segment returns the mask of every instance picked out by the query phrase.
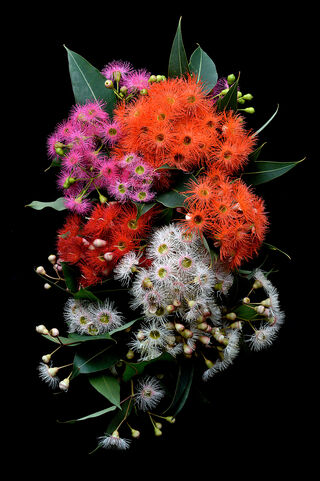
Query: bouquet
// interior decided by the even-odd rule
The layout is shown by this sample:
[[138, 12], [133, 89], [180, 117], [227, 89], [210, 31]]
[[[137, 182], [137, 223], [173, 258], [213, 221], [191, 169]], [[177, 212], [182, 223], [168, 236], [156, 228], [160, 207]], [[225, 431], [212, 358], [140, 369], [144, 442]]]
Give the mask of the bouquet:
[[57, 227], [56, 252], [48, 254], [48, 266], [39, 266], [34, 270], [45, 282], [45, 289], [56, 288], [65, 293], [65, 302], [61, 309], [61, 321], [56, 328], [39, 323], [35, 329], [53, 345], [42, 355], [38, 376], [54, 390], [66, 392], [77, 388], [78, 377], [87, 378], [87, 386], [97, 391], [105, 400], [105, 408], [98, 411], [94, 408], [73, 422], [101, 417], [101, 432], [97, 441], [97, 448], [127, 449], [135, 439], [149, 434], [139, 426], [149, 419], [151, 435], [161, 436], [166, 425], [175, 422], [195, 384], [207, 384], [234, 362], [243, 349], [260, 351], [273, 343], [285, 318], [272, 277], [264, 262], [253, 265], [262, 249], [273, 251], [278, 249], [265, 241], [269, 223], [264, 200], [256, 192], [256, 186], [283, 175], [299, 162], [264, 161], [259, 159], [264, 144], [260, 134], [277, 112], [256, 132], [248, 126], [250, 115], [254, 114], [251, 93], [242, 93], [239, 74], [219, 77], [213, 60], [198, 45], [188, 61], [183, 42], [180, 19], [171, 49], [167, 76], [136, 68], [127, 61], [110, 60], [100, 72], [81, 56], [66, 47], [71, 82], [75, 100], [67, 118], [61, 121], [47, 139], [50, 169], [55, 169], [59, 197], [53, 202], [33, 201], [29, 206], [38, 210], [47, 207], [65, 213], [65, 220]]

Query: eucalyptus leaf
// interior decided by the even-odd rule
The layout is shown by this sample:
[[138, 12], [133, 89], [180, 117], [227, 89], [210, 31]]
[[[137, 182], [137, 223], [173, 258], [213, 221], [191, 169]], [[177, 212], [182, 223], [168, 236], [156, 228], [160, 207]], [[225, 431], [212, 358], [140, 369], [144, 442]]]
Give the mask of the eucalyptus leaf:
[[169, 411], [174, 418], [182, 409], [189, 395], [193, 379], [194, 371], [194, 364], [187, 361], [182, 361], [179, 365], [178, 373], [175, 391], [173, 398], [170, 405], [164, 412], [165, 413]]
[[55, 210], [60, 211], [66, 210], [65, 204], [64, 201], [65, 201], [64, 197], [60, 197], [54, 201], [49, 202], [35, 201], [31, 202], [31, 203], [26, 205], [26, 207], [30, 207], [36, 210], [41, 210], [47, 207], [51, 208]]
[[305, 159], [298, 161], [286, 162], [264, 161], [257, 161], [250, 163], [250, 171], [245, 172], [240, 176], [250, 185], [257, 185], [265, 183], [270, 181], [286, 173]]
[[174, 359], [171, 355], [165, 352], [164, 353], [157, 357], [153, 359], [147, 361], [143, 361], [136, 363], [126, 363], [126, 367], [123, 373], [123, 381], [127, 381], [134, 377], [134, 376], [142, 374], [147, 366], [156, 362], [167, 361], [173, 361]]
[[259, 128], [253, 135], [254, 136], [256, 136], [258, 134], [271, 122], [278, 112], [279, 108], [279, 105], [277, 105], [276, 111], [274, 113], [266, 123], [262, 125], [263, 126]]
[[275, 251], [277, 251], [284, 255], [290, 260], [291, 260], [291, 257], [286, 252], [282, 250], [277, 247], [265, 242], [262, 244], [267, 247], [269, 249]]
[[93, 302], [99, 302], [99, 298], [92, 293], [92, 292], [87, 289], [80, 289], [80, 290], [74, 293], [73, 295], [75, 299], [85, 299], [89, 300]]
[[106, 398], [114, 405], [120, 409], [121, 409], [120, 402], [120, 385], [119, 380], [112, 376], [103, 374], [94, 375], [89, 377], [89, 381], [92, 386], [101, 394]]
[[169, 191], [163, 193], [159, 195], [155, 200], [160, 203], [166, 207], [173, 208], [182, 207], [184, 206], [184, 202], [188, 194], [182, 193], [186, 190], [188, 182], [192, 179], [194, 180], [196, 179], [193, 174], [184, 174], [180, 180], [174, 188]]
[[180, 17], [177, 29], [172, 46], [169, 59], [168, 73], [168, 77], [182, 77], [189, 73], [190, 73], [189, 68], [187, 57], [184, 46], [182, 37], [181, 26], [181, 19]]
[[197, 82], [201, 81], [204, 87], [204, 91], [208, 93], [213, 89], [217, 82], [218, 78], [216, 67], [214, 63], [210, 57], [198, 46], [191, 56], [189, 66], [191, 72], [197, 77]]
[[106, 79], [99, 71], [80, 55], [69, 49], [65, 46], [68, 55], [69, 71], [74, 95], [76, 103], [80, 104], [84, 104], [88, 101], [103, 101], [105, 110], [112, 116], [116, 103], [116, 98], [112, 89], [106, 88], [105, 83]]
[[137, 213], [136, 220], [137, 220], [143, 215], [153, 208], [156, 204], [155, 202], [153, 203], [146, 203], [148, 204], [135, 202], [133, 203], [135, 204], [137, 209]]
[[76, 270], [69, 264], [65, 262], [61, 262], [61, 265], [66, 285], [70, 292], [72, 293], [76, 292], [78, 287], [77, 274]]
[[91, 414], [77, 419], [65, 421], [57, 421], [60, 423], [68, 423], [72, 424], [79, 421], [82, 421], [97, 417], [98, 417], [105, 414], [115, 410], [117, 409], [117, 406], [113, 405], [105, 409], [95, 412]]
[[257, 161], [260, 155], [262, 149], [266, 143], [265, 141], [264, 143], [259, 146], [252, 152], [248, 155], [249, 162], [250, 161]]
[[[81, 349], [75, 354], [74, 361], [73, 377], [75, 377], [79, 374], [88, 374], [99, 371], [104, 370], [112, 366], [120, 360], [121, 356], [113, 343], [112, 344], [108, 343], [107, 347], [102, 347], [99, 349]], [[88, 345], [84, 344], [81, 347], [85, 348]], [[91, 348], [91, 342], [90, 345]]]
[[258, 317], [260, 316], [255, 309], [244, 304], [244, 305], [239, 306], [232, 310], [236, 314], [239, 319], [249, 320], [253, 320]]
[[236, 111], [238, 107], [237, 96], [238, 90], [239, 76], [229, 89], [228, 91], [224, 96], [220, 97], [217, 103], [217, 110], [219, 111], [228, 110], [232, 110]]

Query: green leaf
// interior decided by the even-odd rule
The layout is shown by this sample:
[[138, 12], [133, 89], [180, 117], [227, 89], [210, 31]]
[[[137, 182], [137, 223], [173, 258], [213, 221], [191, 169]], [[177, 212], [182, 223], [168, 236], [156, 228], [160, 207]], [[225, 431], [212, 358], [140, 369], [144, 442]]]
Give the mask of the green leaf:
[[163, 193], [159, 195], [156, 199], [156, 201], [167, 207], [171, 208], [182, 207], [184, 206], [184, 202], [187, 196], [187, 194], [180, 193], [185, 191], [187, 187], [186, 187], [188, 183], [191, 179], [195, 180], [194, 174], [183, 174], [183, 176], [179, 183], [175, 187], [175, 188], [169, 191]]
[[173, 361], [174, 359], [171, 355], [165, 352], [156, 358], [152, 359], [148, 361], [143, 361], [136, 363], [126, 363], [126, 367], [123, 373], [123, 381], [127, 381], [131, 379], [133, 377], [137, 375], [139, 375], [143, 373], [146, 367], [153, 363], [157, 362], [166, 361]]
[[254, 133], [253, 136], [255, 136], [261, 132], [273, 119], [276, 115], [278, 111], [279, 107], [279, 105], [278, 105], [275, 112], [274, 113], [267, 122]]
[[207, 240], [203, 234], [202, 237], [202, 241], [204, 245], [204, 246], [208, 252], [210, 256], [211, 260], [211, 265], [216, 261], [218, 257], [218, 253], [212, 248], [209, 245]]
[[60, 336], [59, 335], [59, 339], [51, 336], [49, 335], [43, 335], [43, 337], [57, 344], [61, 344], [61, 343], [65, 346], [69, 346], [73, 347], [79, 344], [80, 343], [75, 340], [74, 341], [68, 337], [68, 338]]
[[62, 162], [62, 158], [60, 157], [55, 157], [52, 161], [50, 165], [46, 168], [44, 172], [47, 172], [50, 168], [55, 167], [61, 167]]
[[284, 255], [290, 260], [291, 260], [291, 257], [285, 252], [277, 247], [274, 246], [268, 243], [264, 242], [263, 245], [264, 245], [271, 250], [280, 252], [280, 253]]
[[120, 385], [119, 381], [114, 376], [98, 374], [100, 375], [94, 375], [89, 377], [89, 381], [92, 386], [101, 394], [106, 398], [114, 405], [120, 409], [121, 409], [120, 402]]
[[26, 207], [30, 207], [36, 210], [41, 210], [44, 208], [48, 207], [58, 211], [62, 211], [67, 209], [66, 208], [64, 202], [64, 197], [60, 197], [54, 201], [48, 202], [34, 201], [27, 205], [26, 206]]
[[92, 349], [91, 342], [89, 345], [85, 344], [81, 344], [81, 349], [77, 352], [74, 358], [74, 366], [72, 378], [80, 374], [88, 374], [106, 369], [112, 366], [119, 361], [121, 357], [118, 350], [115, 347], [113, 343], [109, 344], [105, 347], [98, 349]]
[[217, 103], [217, 109], [218, 111], [227, 110], [232, 110], [236, 111], [238, 107], [237, 96], [239, 79], [239, 75], [237, 79], [237, 80], [233, 83], [228, 92], [223, 97], [219, 98], [218, 102]]
[[181, 411], [188, 397], [191, 387], [193, 378], [194, 370], [194, 364], [187, 361], [184, 361], [179, 364], [178, 374], [176, 386], [174, 395], [170, 405], [164, 412], [165, 413], [169, 411], [173, 414], [170, 414], [174, 417]]
[[250, 307], [247, 305], [242, 305], [232, 310], [235, 312], [238, 318], [248, 320], [254, 320], [255, 318], [260, 316], [254, 308]]
[[75, 299], [85, 299], [90, 300], [94, 302], [99, 302], [99, 298], [92, 293], [92, 292], [87, 289], [80, 289], [80, 290], [74, 293], [73, 295]]
[[137, 211], [137, 215], [136, 220], [137, 220], [143, 215], [153, 208], [156, 204], [155, 202], [153, 203], [147, 203], [149, 204], [134, 202], [135, 206], [136, 204]]
[[116, 103], [116, 98], [113, 90], [105, 87], [106, 78], [94, 67], [85, 59], [83, 57], [69, 49], [65, 46], [68, 56], [70, 78], [71, 78], [72, 87], [76, 103], [83, 104], [87, 101], [95, 101], [102, 100], [105, 104], [105, 110], [112, 116]]
[[240, 176], [250, 185], [257, 185], [265, 183], [270, 181], [284, 174], [303, 161], [304, 159], [299, 161], [287, 162], [261, 161], [256, 161], [250, 164], [250, 171], [244, 173]]
[[62, 269], [67, 288], [68, 288], [71, 293], [73, 293], [77, 291], [78, 287], [77, 274], [75, 270], [72, 266], [65, 262], [61, 262]]
[[182, 77], [189, 73], [189, 67], [187, 58], [183, 42], [181, 30], [181, 19], [180, 17], [177, 29], [172, 46], [169, 59], [168, 73], [168, 77]]
[[124, 418], [129, 416], [133, 407], [132, 397], [122, 404], [122, 410], [118, 410], [117, 412], [110, 422], [105, 432], [105, 434], [112, 434], [116, 428], [120, 425], [121, 422]]
[[68, 423], [72, 424], [76, 422], [85, 420], [97, 417], [105, 414], [112, 411], [116, 410], [118, 408], [114, 405], [105, 409], [95, 412], [91, 414], [77, 419], [65, 421], [57, 421], [60, 423]]
[[70, 339], [75, 341], [79, 343], [90, 341], [94, 341], [109, 340], [113, 341], [109, 333], [102, 334], [98, 335], [84, 335], [76, 333], [70, 333], [69, 336], [69, 342], [70, 340]]
[[252, 152], [248, 155], [249, 162], [250, 161], [257, 161], [260, 155], [261, 151], [263, 147], [266, 143], [265, 141], [263, 144], [262, 144], [258, 147]]
[[191, 56], [189, 65], [190, 71], [196, 75], [198, 83], [200, 80], [203, 84], [205, 92], [210, 92], [216, 84], [218, 79], [218, 76], [215, 64], [209, 56], [198, 46]]

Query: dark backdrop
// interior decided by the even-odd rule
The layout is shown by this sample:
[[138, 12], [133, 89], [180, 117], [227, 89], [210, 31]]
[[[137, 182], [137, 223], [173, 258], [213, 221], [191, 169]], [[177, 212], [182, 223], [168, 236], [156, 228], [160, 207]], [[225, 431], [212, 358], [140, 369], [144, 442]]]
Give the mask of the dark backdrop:
[[[315, 80], [311, 61], [313, 49], [312, 12], [291, 7], [281, 11], [272, 4], [242, 5], [224, 4], [205, 6], [173, 7], [160, 2], [127, 5], [88, 5], [85, 10], [54, 4], [44, 14], [30, 7], [19, 10], [19, 25], [10, 17], [13, 26], [7, 40], [19, 39], [19, 51], [11, 46], [14, 76], [14, 96], [17, 104], [10, 130], [12, 150], [6, 163], [15, 186], [9, 224], [12, 252], [10, 264], [12, 318], [2, 317], [7, 329], [13, 318], [15, 323], [14, 344], [6, 342], [11, 359], [10, 380], [10, 407], [14, 406], [10, 431], [9, 451], [18, 447], [30, 471], [40, 473], [40, 460], [66, 473], [76, 472], [75, 464], [100, 467], [105, 475], [115, 474], [154, 475], [160, 470], [165, 475], [176, 473], [187, 477], [190, 468], [200, 469], [202, 473], [214, 475], [218, 470], [227, 475], [234, 465], [240, 474], [249, 474], [260, 468], [273, 470], [279, 461], [282, 468], [307, 466], [310, 460], [309, 451], [304, 449], [312, 425], [309, 406], [314, 397], [314, 386], [308, 381], [310, 334], [308, 329], [311, 313], [306, 314], [312, 259], [305, 242], [311, 194], [306, 186], [313, 160], [310, 149], [309, 96]], [[252, 129], [259, 128], [280, 105], [278, 115], [259, 137], [266, 142], [263, 159], [285, 161], [307, 159], [283, 177], [255, 189], [265, 200], [271, 223], [267, 241], [286, 251], [292, 258], [275, 253], [273, 259], [278, 272], [272, 279], [279, 289], [281, 304], [286, 313], [286, 322], [273, 346], [266, 351], [238, 358], [233, 367], [213, 379], [210, 387], [213, 404], [201, 410], [192, 397], [174, 425], [168, 425], [161, 439], [138, 440], [130, 451], [121, 454], [105, 451], [89, 456], [87, 452], [95, 447], [96, 436], [102, 434], [107, 418], [72, 425], [55, 422], [87, 414], [97, 408], [87, 403], [86, 393], [76, 387], [67, 394], [54, 394], [38, 378], [36, 370], [41, 356], [52, 347], [33, 330], [38, 323], [63, 329], [61, 314], [64, 298], [55, 290], [45, 291], [33, 268], [46, 262], [47, 256], [54, 251], [56, 230], [63, 223], [64, 215], [50, 210], [36, 211], [23, 207], [33, 200], [54, 200], [57, 196], [54, 171], [47, 172], [46, 139], [60, 121], [66, 117], [73, 102], [65, 45], [83, 56], [99, 69], [113, 59], [129, 60], [136, 68], [146, 68], [153, 73], [166, 74], [170, 49], [180, 15], [184, 41], [188, 57], [198, 44], [214, 59], [220, 76], [241, 72], [241, 91], [253, 93], [256, 113], [247, 120]]]

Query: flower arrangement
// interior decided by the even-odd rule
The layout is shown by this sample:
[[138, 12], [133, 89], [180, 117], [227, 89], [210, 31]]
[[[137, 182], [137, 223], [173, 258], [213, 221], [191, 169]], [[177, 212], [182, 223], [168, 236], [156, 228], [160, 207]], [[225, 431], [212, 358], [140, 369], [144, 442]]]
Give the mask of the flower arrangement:
[[[55, 345], [53, 351], [42, 356], [38, 376], [53, 389], [67, 392], [76, 385], [78, 376], [87, 377], [89, 385], [104, 397], [106, 409], [89, 413], [73, 422], [100, 417], [102, 429], [96, 448], [128, 448], [132, 440], [140, 437], [139, 422], [148, 417], [155, 436], [161, 436], [165, 423], [174, 423], [186, 403], [195, 379], [205, 383], [232, 364], [242, 349], [260, 350], [269, 347], [277, 336], [285, 317], [280, 305], [278, 292], [263, 264], [251, 267], [261, 249], [277, 250], [265, 241], [269, 223], [264, 200], [255, 192], [255, 186], [272, 180], [293, 168], [298, 162], [267, 162], [258, 159], [264, 146], [259, 136], [277, 112], [256, 132], [247, 126], [247, 117], [254, 113], [251, 93], [243, 94], [240, 89], [240, 76], [219, 77], [213, 60], [198, 46], [188, 61], [183, 43], [180, 20], [169, 57], [168, 76], [152, 74], [145, 69], [136, 70], [129, 62], [112, 60], [100, 71], [76, 53], [66, 48], [75, 103], [70, 109], [68, 118], [62, 121], [49, 136], [47, 143], [51, 169], [57, 169], [57, 187], [61, 196], [53, 202], [35, 201], [28, 205], [35, 209], [52, 208], [65, 213], [65, 221], [57, 228], [56, 253], [47, 257], [53, 272], [42, 266], [36, 268], [37, 275], [45, 279], [45, 288], [55, 287], [65, 292], [66, 297], [62, 312], [65, 335], [61, 336], [58, 329], [38, 324], [35, 330]], [[59, 364], [59, 355], [63, 352], [70, 362]]]

